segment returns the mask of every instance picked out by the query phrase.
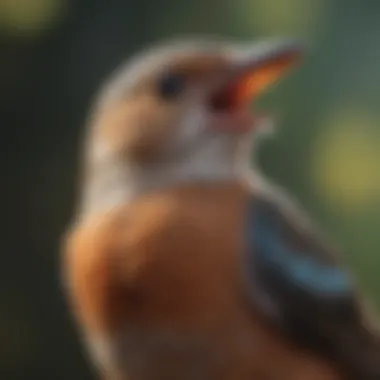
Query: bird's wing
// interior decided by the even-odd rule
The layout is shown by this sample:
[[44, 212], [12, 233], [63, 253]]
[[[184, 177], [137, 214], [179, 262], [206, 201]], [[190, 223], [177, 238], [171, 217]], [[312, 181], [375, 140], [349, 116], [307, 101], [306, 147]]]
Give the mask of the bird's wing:
[[[357, 371], [363, 379], [372, 378], [364, 376], [362, 371], [367, 370], [374, 375], [373, 379], [380, 379], [380, 339], [368, 330], [356, 293], [356, 288], [346, 270], [339, 262], [335, 252], [325, 246], [310, 226], [309, 221], [299, 215], [295, 208], [291, 205], [280, 202], [275, 198], [251, 195], [246, 211], [245, 229], [246, 247], [244, 268], [251, 298], [256, 306], [281, 329], [302, 345], [330, 356], [334, 360], [340, 361], [352, 372]], [[364, 360], [360, 360], [358, 352], [366, 352]], [[359, 369], [365, 363], [368, 368]], [[374, 360], [367, 361], [370, 355]]]

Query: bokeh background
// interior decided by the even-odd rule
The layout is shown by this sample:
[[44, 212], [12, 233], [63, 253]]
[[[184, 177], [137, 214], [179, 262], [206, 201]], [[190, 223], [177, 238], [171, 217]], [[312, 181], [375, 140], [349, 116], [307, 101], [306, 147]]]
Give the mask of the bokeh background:
[[92, 96], [105, 76], [122, 60], [149, 43], [179, 34], [213, 34], [248, 40], [260, 37], [289, 35], [303, 38], [311, 48], [303, 67], [262, 98], [258, 107], [275, 113], [278, 120], [278, 135], [263, 146], [256, 155], [265, 173], [294, 194], [327, 233], [330, 239], [345, 252], [346, 258], [370, 297], [380, 307], [380, 169], [380, 2], [374, 0], [47, 0], [0, 0], [0, 93], [2, 225], [0, 280], [0, 378], [5, 380], [82, 379], [95, 378], [88, 367], [65, 305], [59, 282], [59, 241], [73, 211], [83, 124]]

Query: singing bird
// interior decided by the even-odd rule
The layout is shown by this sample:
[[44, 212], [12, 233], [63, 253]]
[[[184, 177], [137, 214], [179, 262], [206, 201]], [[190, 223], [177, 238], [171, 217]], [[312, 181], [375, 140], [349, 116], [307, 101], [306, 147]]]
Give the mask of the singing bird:
[[203, 39], [165, 43], [143, 52], [117, 69], [101, 90], [89, 119], [85, 139], [82, 190], [78, 209], [64, 239], [62, 268], [68, 300], [85, 346], [100, 376], [109, 380], [380, 380], [380, 336], [351, 274], [333, 248], [329, 247], [297, 205], [262, 177], [258, 169], [249, 164], [251, 147], [265, 128], [267, 119], [249, 110], [250, 103], [298, 63], [303, 54], [303, 48], [297, 41], [280, 39], [263, 40], [252, 44], [220, 40]]

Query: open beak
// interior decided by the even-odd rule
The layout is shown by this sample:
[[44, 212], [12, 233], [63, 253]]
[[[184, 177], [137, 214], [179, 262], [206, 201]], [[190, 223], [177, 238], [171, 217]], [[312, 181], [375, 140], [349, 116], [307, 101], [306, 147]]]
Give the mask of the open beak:
[[303, 52], [303, 47], [298, 43], [294, 41], [283, 41], [272, 41], [256, 44], [247, 48], [239, 48], [233, 52], [231, 62], [227, 71], [212, 93], [211, 98], [211, 106], [216, 110], [228, 111], [237, 109], [244, 106], [285, 75], [294, 66], [299, 62]]

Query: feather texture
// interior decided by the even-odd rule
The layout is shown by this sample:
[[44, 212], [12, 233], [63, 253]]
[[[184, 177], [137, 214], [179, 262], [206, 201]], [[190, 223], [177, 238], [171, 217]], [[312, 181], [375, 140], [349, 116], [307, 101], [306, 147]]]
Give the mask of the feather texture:
[[[336, 252], [320, 242], [322, 238], [313, 231], [308, 220], [304, 219], [293, 206], [285, 208], [278, 199], [253, 194], [248, 202], [245, 222], [247, 251], [245, 257], [245, 269], [254, 302], [279, 328], [302, 346], [317, 352], [333, 361], [337, 362], [349, 379], [362, 380], [380, 379], [380, 347], [378, 333], [370, 330], [361, 302], [358, 298], [356, 288], [343, 264], [338, 261]], [[266, 300], [265, 304], [259, 300]]]

